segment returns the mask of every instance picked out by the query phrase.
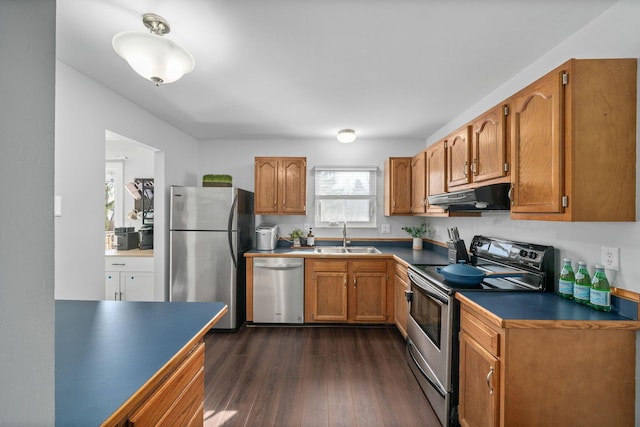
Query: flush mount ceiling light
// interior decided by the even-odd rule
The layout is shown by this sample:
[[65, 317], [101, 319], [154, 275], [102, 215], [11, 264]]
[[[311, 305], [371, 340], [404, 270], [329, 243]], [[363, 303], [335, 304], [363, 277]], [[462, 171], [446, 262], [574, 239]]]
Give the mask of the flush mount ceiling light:
[[168, 23], [165, 19], [155, 14], [148, 13], [143, 15], [143, 23], [149, 29], [150, 33], [131, 31], [119, 33], [113, 37], [112, 44], [115, 51], [140, 75], [153, 82], [158, 86], [162, 83], [170, 83], [178, 80], [185, 74], [193, 70], [195, 63], [193, 56], [185, 49], [175, 42], [163, 36], [171, 31]]
[[338, 132], [337, 137], [338, 140], [343, 143], [350, 143], [354, 141], [355, 141], [356, 137], [355, 131], [352, 129], [343, 129]]

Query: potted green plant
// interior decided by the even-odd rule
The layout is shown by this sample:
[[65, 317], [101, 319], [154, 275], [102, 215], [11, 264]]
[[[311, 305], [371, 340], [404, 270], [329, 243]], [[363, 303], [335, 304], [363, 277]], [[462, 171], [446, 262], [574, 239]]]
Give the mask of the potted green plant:
[[293, 241], [293, 247], [301, 247], [301, 240], [300, 240], [304, 235], [303, 231], [301, 229], [295, 228], [290, 234], [290, 236]]
[[408, 226], [402, 227], [402, 230], [405, 231], [412, 236], [413, 240], [413, 244], [412, 246], [414, 250], [423, 250], [423, 243], [422, 238], [427, 231], [427, 227], [426, 224], [422, 224], [418, 227]]

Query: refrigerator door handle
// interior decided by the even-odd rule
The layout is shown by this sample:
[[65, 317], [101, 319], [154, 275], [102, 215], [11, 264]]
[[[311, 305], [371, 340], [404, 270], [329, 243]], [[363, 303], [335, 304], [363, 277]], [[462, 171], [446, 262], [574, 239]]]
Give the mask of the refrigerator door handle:
[[237, 261], [233, 246], [233, 226], [234, 214], [238, 201], [238, 196], [236, 192], [229, 214], [228, 223], [228, 239], [230, 254], [234, 264], [234, 266], [237, 270], [238, 264], [237, 266]]

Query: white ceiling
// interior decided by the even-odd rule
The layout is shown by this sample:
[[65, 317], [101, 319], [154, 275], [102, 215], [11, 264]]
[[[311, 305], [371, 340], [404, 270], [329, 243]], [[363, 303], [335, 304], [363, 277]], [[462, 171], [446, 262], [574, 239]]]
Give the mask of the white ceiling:
[[[340, 128], [356, 128], [360, 138], [426, 138], [490, 92], [613, 5], [615, 0], [134, 0], [57, 0], [57, 55], [58, 59], [198, 139], [296, 139], [333, 137]], [[177, 82], [157, 87], [136, 74], [112, 49], [110, 40], [117, 32], [133, 30], [146, 31], [140, 17], [149, 12], [163, 16], [171, 26], [169, 37], [183, 44], [196, 58], [195, 70]]]

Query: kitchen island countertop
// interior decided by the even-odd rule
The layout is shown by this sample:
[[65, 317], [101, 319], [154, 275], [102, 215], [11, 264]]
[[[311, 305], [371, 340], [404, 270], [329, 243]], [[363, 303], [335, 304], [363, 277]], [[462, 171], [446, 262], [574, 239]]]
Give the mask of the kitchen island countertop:
[[96, 301], [81, 301], [59, 300], [55, 302], [55, 344], [55, 417], [57, 426], [98, 426], [120, 408], [158, 372], [163, 369], [176, 354], [200, 340], [228, 309], [224, 303]]

